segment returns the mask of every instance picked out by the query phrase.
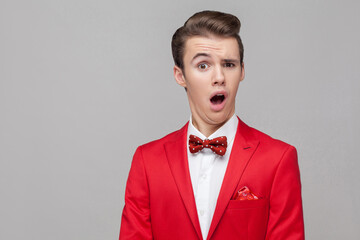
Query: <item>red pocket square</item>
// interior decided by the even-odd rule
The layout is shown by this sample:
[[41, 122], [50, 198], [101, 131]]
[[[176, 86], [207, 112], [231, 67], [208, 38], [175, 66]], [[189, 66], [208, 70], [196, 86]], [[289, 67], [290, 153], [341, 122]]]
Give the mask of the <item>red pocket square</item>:
[[259, 199], [255, 194], [251, 192], [249, 188], [246, 186], [245, 186], [240, 189], [240, 190], [235, 193], [235, 195], [232, 200], [255, 200]]

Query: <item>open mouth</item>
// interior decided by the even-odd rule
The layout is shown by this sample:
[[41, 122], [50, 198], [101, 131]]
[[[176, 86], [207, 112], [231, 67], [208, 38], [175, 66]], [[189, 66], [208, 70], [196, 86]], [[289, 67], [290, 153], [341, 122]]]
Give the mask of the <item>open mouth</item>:
[[218, 105], [216, 104], [220, 104], [225, 100], [225, 96], [222, 94], [217, 94], [210, 99], [211, 103], [215, 104]]

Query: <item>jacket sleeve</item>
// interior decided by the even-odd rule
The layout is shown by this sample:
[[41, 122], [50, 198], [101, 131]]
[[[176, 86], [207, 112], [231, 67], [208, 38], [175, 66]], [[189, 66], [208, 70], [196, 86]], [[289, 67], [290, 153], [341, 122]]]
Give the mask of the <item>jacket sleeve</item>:
[[134, 155], [126, 186], [125, 195], [125, 203], [122, 215], [119, 240], [131, 239], [132, 240], [140, 239], [142, 240], [153, 239], [151, 227], [150, 209], [149, 202], [149, 190], [146, 172], [145, 170], [141, 148], [140, 146], [136, 151]]
[[304, 228], [302, 204], [300, 175], [296, 150], [293, 146], [289, 146], [283, 155], [276, 171], [270, 195], [270, 208], [268, 225], [267, 227], [266, 240], [304, 240]]

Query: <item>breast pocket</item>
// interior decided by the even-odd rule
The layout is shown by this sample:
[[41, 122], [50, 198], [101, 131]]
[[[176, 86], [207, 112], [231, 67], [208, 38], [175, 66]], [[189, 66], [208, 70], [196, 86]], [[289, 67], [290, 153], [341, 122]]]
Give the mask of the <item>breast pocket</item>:
[[230, 200], [222, 219], [222, 226], [226, 225], [227, 231], [231, 231], [235, 237], [236, 235], [238, 239], [262, 239], [257, 236], [263, 236], [262, 240], [265, 238], [266, 228], [268, 216], [269, 203], [268, 199], [264, 199], [252, 200]]
[[263, 198], [264, 199], [250, 200], [230, 200], [230, 201], [227, 207], [228, 210], [232, 209], [236, 209], [243, 210], [257, 208], [262, 208], [266, 207], [267, 203], [268, 203], [267, 199]]

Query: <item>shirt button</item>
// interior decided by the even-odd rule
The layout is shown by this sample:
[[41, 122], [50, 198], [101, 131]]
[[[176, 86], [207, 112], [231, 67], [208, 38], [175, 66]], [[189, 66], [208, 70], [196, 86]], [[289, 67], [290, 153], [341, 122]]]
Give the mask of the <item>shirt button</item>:
[[204, 210], [200, 210], [200, 215], [203, 216], [204, 214]]
[[203, 178], [205, 180], [207, 177], [206, 173], [205, 175], [204, 173], [202, 176], [202, 180]]

